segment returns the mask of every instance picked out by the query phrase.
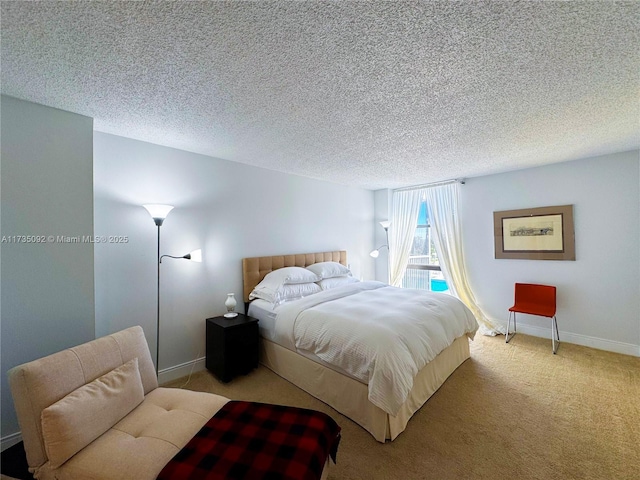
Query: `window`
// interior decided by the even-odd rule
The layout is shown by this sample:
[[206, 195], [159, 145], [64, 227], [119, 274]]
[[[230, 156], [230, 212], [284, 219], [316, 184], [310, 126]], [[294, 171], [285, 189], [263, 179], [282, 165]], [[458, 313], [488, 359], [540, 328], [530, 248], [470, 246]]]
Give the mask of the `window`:
[[448, 287], [442, 274], [433, 239], [433, 233], [430, 227], [426, 202], [423, 201], [421, 204], [412, 247], [407, 268], [402, 281], [402, 287], [442, 292], [448, 291]]

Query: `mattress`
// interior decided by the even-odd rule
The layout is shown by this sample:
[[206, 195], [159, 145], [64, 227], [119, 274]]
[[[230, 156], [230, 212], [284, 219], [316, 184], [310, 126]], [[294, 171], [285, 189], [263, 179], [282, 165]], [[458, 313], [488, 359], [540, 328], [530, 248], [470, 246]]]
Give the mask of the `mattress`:
[[457, 339], [431, 362], [419, 372], [414, 382], [413, 389], [397, 416], [392, 416], [372, 404], [368, 399], [368, 389], [366, 385], [268, 340], [261, 341], [260, 363], [303, 390], [322, 401], [364, 428], [378, 441], [383, 443], [387, 440], [394, 440], [406, 427], [411, 417], [464, 361], [469, 358], [469, 339], [464, 336]]
[[[249, 304], [248, 315], [249, 315], [259, 320], [259, 332], [261, 337], [272, 342], [281, 345], [277, 338], [275, 327], [276, 322], [277, 312], [273, 307], [273, 304], [263, 299], [255, 299]], [[326, 362], [313, 353], [297, 349], [296, 352], [304, 357], [360, 382], [357, 378], [341, 368], [330, 364]]]
[[263, 299], [255, 299], [249, 304], [248, 315], [259, 320], [259, 332], [262, 337], [275, 342], [275, 325], [277, 313], [273, 308], [273, 304]]
[[367, 281], [355, 283], [310, 295], [295, 301], [285, 303], [278, 307], [275, 327], [277, 343], [293, 351], [313, 353], [331, 365], [342, 369], [369, 386], [369, 401], [395, 417], [408, 395], [417, 373], [457, 338], [465, 334], [472, 338], [478, 327], [475, 318], [469, 309], [457, 298], [444, 294], [392, 287], [380, 282]]

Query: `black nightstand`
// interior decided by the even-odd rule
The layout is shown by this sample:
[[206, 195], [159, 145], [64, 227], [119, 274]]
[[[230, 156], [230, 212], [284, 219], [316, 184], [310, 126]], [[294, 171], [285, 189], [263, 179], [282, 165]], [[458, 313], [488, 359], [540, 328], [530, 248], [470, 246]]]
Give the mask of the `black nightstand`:
[[222, 381], [226, 383], [238, 375], [247, 373], [258, 366], [258, 320], [249, 316], [240, 314], [233, 318], [226, 318], [222, 316], [206, 319], [206, 368], [211, 371]]

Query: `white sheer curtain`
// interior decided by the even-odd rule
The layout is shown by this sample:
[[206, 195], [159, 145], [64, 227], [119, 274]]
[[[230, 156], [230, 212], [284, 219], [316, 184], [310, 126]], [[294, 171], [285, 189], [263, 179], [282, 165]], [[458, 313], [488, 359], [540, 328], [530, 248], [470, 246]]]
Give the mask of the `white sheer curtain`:
[[431, 227], [434, 234], [434, 241], [441, 268], [445, 279], [452, 293], [464, 303], [472, 311], [480, 325], [480, 332], [487, 335], [495, 335], [499, 333], [505, 333], [505, 327], [489, 319], [478, 306], [468, 281], [466, 271], [462, 246], [461, 226], [458, 213], [459, 187], [458, 182], [425, 188], [420, 192], [425, 195]]
[[400, 286], [407, 266], [416, 228], [420, 205], [422, 198], [422, 194], [419, 190], [393, 191], [392, 203], [391, 224], [389, 230], [389, 270], [390, 284], [394, 286]]

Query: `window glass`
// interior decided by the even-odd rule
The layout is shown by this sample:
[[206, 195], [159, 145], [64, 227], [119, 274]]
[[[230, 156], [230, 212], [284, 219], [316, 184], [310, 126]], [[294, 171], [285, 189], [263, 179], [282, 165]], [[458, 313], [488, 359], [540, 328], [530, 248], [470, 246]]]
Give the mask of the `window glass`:
[[412, 248], [410, 253], [409, 262], [402, 283], [402, 288], [411, 288], [441, 292], [448, 291], [448, 287], [441, 272], [428, 216], [427, 206], [426, 202], [422, 202], [419, 213]]

